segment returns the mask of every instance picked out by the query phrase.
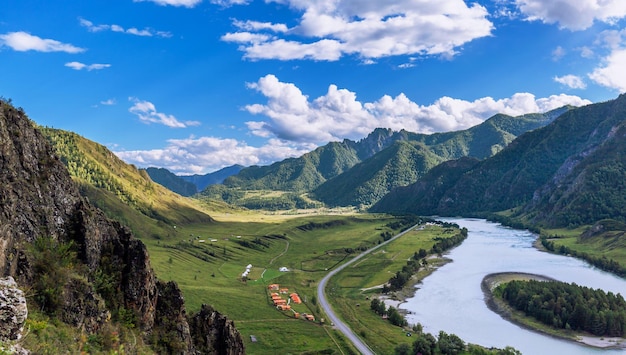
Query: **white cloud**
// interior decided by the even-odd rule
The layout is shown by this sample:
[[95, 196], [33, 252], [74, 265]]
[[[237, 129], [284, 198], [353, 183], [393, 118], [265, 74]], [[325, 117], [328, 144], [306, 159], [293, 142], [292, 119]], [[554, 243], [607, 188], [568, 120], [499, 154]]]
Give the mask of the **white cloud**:
[[32, 50], [42, 52], [55, 52], [78, 53], [84, 52], [85, 49], [51, 39], [43, 39], [25, 32], [11, 32], [0, 36], [0, 45], [4, 45], [9, 47], [16, 51], [27, 51]]
[[507, 98], [497, 100], [489, 97], [468, 101], [446, 97], [442, 97], [430, 105], [418, 105], [403, 94], [393, 97], [386, 95], [374, 102], [362, 103], [357, 100], [354, 92], [331, 85], [325, 95], [312, 100], [301, 92], [299, 88], [293, 84], [280, 82], [274, 75], [267, 75], [255, 83], [248, 85], [251, 89], [255, 89], [267, 98], [267, 103], [249, 105], [244, 108], [252, 114], [266, 116], [267, 120], [247, 122], [248, 128], [253, 134], [263, 137], [276, 137], [280, 139], [304, 143], [324, 144], [329, 141], [361, 138], [376, 128], [383, 127], [398, 130], [405, 129], [412, 132], [429, 133], [465, 129], [478, 124], [497, 113], [503, 113], [514, 116], [536, 112], [545, 112], [568, 104], [578, 106], [592, 103], [575, 96], [563, 95], [554, 95], [547, 98], [537, 98], [529, 93], [519, 93]]
[[270, 36], [263, 42], [256, 41], [257, 37], [249, 37], [256, 40], [239, 46], [245, 57], [252, 60], [265, 59], [277, 59], [281, 60], [306, 59], [334, 61], [346, 55], [355, 55], [367, 59], [401, 55], [434, 55], [448, 57], [455, 55], [461, 46], [475, 39], [491, 35], [493, 24], [487, 19], [488, 15], [487, 10], [476, 2], [469, 6], [462, 0], [442, 0], [435, 2], [400, 0], [392, 2], [347, 0], [326, 1], [306, 0], [267, 0], [273, 2], [287, 5], [293, 10], [302, 14], [297, 25], [290, 29], [284, 24], [279, 24], [234, 20], [233, 25], [241, 30], [223, 36], [222, 40], [229, 40], [238, 32], [257, 33], [271, 31], [283, 37]]
[[211, 3], [225, 7], [229, 7], [235, 5], [243, 5], [248, 4], [248, 3], [253, 0], [211, 0]]
[[586, 46], [582, 46], [584, 47], [579, 48], [581, 56], [581, 57], [589, 59], [593, 58], [595, 53], [594, 52], [592, 49]]
[[285, 24], [276, 24], [268, 22], [249, 21], [242, 21], [234, 20], [233, 25], [243, 30], [250, 31], [269, 30], [275, 32], [286, 32], [289, 30]]
[[557, 46], [552, 52], [552, 57], [553, 61], [558, 61], [565, 56], [566, 52], [564, 48], [560, 46]]
[[117, 103], [115, 99], [108, 99], [100, 102], [100, 104], [107, 106], [117, 105], [115, 104]]
[[133, 2], [146, 2], [146, 1], [155, 3], [162, 6], [166, 6], [168, 5], [178, 7], [182, 6], [183, 7], [192, 8], [196, 6], [198, 4], [202, 2], [202, 0], [133, 0]]
[[160, 31], [154, 30], [150, 28], [146, 28], [142, 30], [132, 27], [133, 28], [126, 29], [116, 24], [99, 24], [97, 25], [90, 21], [79, 17], [79, 22], [81, 26], [86, 27], [90, 32], [94, 32], [109, 31], [130, 34], [138, 36], [149, 37], [155, 36], [167, 38], [172, 37], [172, 33], [165, 31]]
[[175, 139], [169, 140], [167, 146], [161, 149], [134, 151], [118, 151], [114, 153], [123, 160], [141, 167], [148, 167], [152, 166], [163, 167], [176, 173], [187, 174], [205, 173], [236, 164], [248, 165], [266, 165], [270, 163], [292, 157], [298, 157], [314, 148], [313, 146], [297, 146], [275, 139], [271, 139], [264, 145], [260, 147], [253, 147], [244, 142], [233, 139], [225, 139], [213, 137], [192, 137], [185, 139]]
[[598, 21], [608, 23], [614, 23], [618, 20], [626, 17], [626, 1], [622, 0], [561, 0], [557, 1], [535, 0], [516, 0], [516, 4], [529, 21], [537, 20], [550, 24], [558, 23], [560, 27], [574, 31], [587, 29], [593, 25], [594, 21]]
[[88, 65], [80, 62], [72, 61], [74, 62], [71, 62], [65, 63], [65, 66], [71, 68], [75, 70], [82, 70], [84, 69], [88, 71], [96, 70], [100, 70], [106, 68], [108, 68], [112, 65], [108, 64], [100, 64], [96, 63]]
[[158, 112], [154, 104], [148, 101], [144, 101], [131, 97], [128, 100], [134, 103], [132, 107], [128, 111], [136, 115], [137, 115], [141, 122], [148, 124], [153, 123], [163, 124], [164, 125], [173, 128], [184, 128], [190, 126], [197, 126], [201, 123], [197, 121], [189, 121], [181, 122], [174, 116]]
[[557, 82], [566, 86], [573, 89], [585, 89], [586, 85], [584, 81], [579, 76], [571, 75], [566, 75], [560, 77], [556, 76], [552, 79]]
[[626, 92], [626, 48], [618, 48], [613, 50], [611, 54], [604, 60], [604, 66], [596, 68], [589, 76], [590, 79], [601, 85], [617, 90], [621, 93]]

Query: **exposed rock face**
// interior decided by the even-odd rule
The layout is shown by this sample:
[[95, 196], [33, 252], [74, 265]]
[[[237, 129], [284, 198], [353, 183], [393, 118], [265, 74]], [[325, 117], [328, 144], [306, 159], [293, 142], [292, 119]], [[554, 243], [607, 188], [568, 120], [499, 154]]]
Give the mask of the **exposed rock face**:
[[193, 331], [191, 335], [194, 341], [197, 354], [239, 355], [245, 353], [243, 346], [243, 340], [240, 334], [235, 328], [234, 322], [228, 319], [207, 305], [203, 305], [200, 311], [191, 318], [189, 322]]
[[[81, 264], [79, 275], [71, 274], [60, 278], [61, 298], [55, 313], [63, 321], [91, 333], [96, 331], [110, 319], [110, 308], [131, 310], [137, 317], [138, 322], [149, 343], [152, 334], [170, 334], [182, 344], [178, 353], [194, 353], [194, 348], [185, 314], [183, 295], [176, 285], [159, 283], [151, 267], [147, 251], [143, 243], [132, 236], [130, 231], [116, 222], [108, 220], [101, 211], [93, 207], [81, 197], [62, 162], [56, 157], [48, 143], [25, 114], [0, 100], [0, 276], [13, 276], [20, 284], [31, 285], [39, 280], [38, 260], [32, 255], [32, 244], [39, 238], [48, 238], [58, 245], [71, 245], [76, 259], [73, 263]], [[172, 324], [165, 325], [160, 321], [165, 313]]]
[[0, 342], [12, 341], [19, 340], [22, 335], [22, 330], [28, 314], [26, 300], [24, 293], [18, 288], [17, 284], [12, 277], [0, 278]]

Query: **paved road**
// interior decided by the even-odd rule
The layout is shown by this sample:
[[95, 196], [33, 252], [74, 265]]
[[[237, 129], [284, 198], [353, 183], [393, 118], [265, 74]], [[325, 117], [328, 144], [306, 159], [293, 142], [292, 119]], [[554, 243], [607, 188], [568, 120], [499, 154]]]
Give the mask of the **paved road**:
[[362, 253], [328, 273], [319, 283], [317, 289], [317, 297], [320, 305], [332, 323], [334, 323], [335, 328], [342, 332], [353, 344], [361, 354], [368, 355], [373, 355], [375, 354], [364, 341], [355, 334], [346, 323], [343, 322], [334, 312], [326, 296], [325, 289], [330, 278], [348, 266], [352, 264], [366, 255], [391, 242], [417, 226], [417, 224], [400, 233], [388, 240]]

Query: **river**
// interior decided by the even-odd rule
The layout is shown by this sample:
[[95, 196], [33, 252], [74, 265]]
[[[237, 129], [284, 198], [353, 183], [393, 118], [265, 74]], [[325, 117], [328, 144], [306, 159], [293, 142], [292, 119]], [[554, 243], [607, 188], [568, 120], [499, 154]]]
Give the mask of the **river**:
[[601, 289], [626, 295], [626, 280], [599, 270], [578, 259], [542, 252], [532, 246], [537, 236], [527, 231], [507, 228], [497, 224], [478, 219], [450, 218], [441, 219], [469, 229], [468, 238], [459, 246], [450, 251], [446, 256], [452, 260], [418, 284], [416, 294], [398, 307], [409, 312], [406, 318], [410, 324], [421, 323], [426, 331], [436, 336], [440, 330], [457, 335], [467, 342], [489, 347], [503, 348], [509, 344], [524, 354], [538, 355], [547, 354], [625, 354], [626, 350], [607, 350], [591, 348], [580, 344], [547, 336], [518, 326], [506, 320], [486, 307], [480, 281], [488, 274], [500, 272], [521, 272], [545, 275], [560, 281]]

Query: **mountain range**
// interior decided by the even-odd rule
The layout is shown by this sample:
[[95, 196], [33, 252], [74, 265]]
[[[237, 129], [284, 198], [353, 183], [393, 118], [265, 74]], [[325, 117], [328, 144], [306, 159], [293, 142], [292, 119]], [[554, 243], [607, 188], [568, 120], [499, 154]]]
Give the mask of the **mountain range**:
[[378, 128], [360, 141], [345, 140], [341, 142], [331, 142], [297, 158], [291, 158], [266, 166], [255, 166], [244, 168], [237, 174], [224, 179], [223, 186], [210, 185], [201, 194], [211, 198], [225, 198], [226, 202], [246, 206], [246, 201], [238, 191], [263, 190], [284, 191], [296, 194], [304, 194], [329, 206], [369, 206], [375, 203], [394, 187], [407, 185], [416, 181], [427, 171], [438, 164], [448, 160], [468, 156], [482, 159], [491, 156], [502, 149], [522, 133], [547, 125], [571, 107], [564, 107], [542, 114], [531, 114], [515, 117], [499, 114], [478, 125], [463, 131], [429, 134], [422, 134]]
[[203, 190], [209, 185], [220, 184], [228, 177], [236, 174], [245, 167], [239, 165], [234, 165], [206, 174], [182, 175], [177, 175], [164, 168], [148, 167], [145, 170], [153, 181], [183, 196], [191, 196]]
[[549, 125], [523, 134], [494, 156], [481, 160], [464, 159], [447, 162], [433, 169], [419, 181], [408, 186], [396, 188], [371, 208], [373, 212], [411, 213], [433, 215], [486, 215], [501, 211], [507, 211], [507, 217], [535, 226], [554, 227], [568, 227], [593, 224], [606, 218], [626, 222], [624, 211], [626, 200], [626, 95], [622, 94], [617, 99], [569, 110], [561, 115]]

